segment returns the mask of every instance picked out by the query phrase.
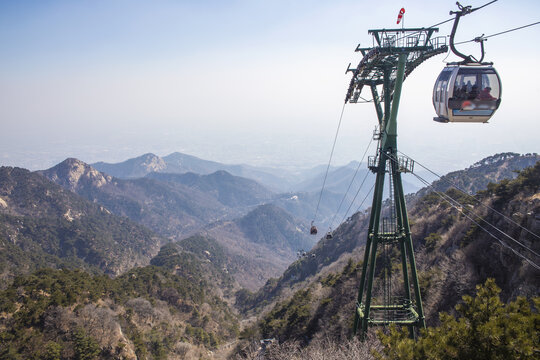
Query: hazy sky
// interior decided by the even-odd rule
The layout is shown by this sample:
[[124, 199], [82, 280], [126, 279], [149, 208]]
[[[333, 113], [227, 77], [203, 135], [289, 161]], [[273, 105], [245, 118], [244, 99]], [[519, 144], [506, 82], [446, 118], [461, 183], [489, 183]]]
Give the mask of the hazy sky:
[[[43, 169], [72, 156], [90, 163], [100, 161], [117, 162], [149, 152], [163, 155], [179, 151], [215, 161], [261, 165], [308, 166], [327, 163], [350, 75], [343, 74], [349, 62], [358, 63], [361, 55], [354, 53], [355, 45], [372, 46], [369, 29], [394, 27], [399, 8], [405, 7], [405, 26], [426, 27], [450, 18], [449, 11], [456, 10], [455, 0], [433, 1], [292, 0], [184, 1], [114, 1], [0, 0], [0, 164]], [[432, 121], [434, 114], [431, 99], [433, 84], [444, 64], [445, 55], [439, 55], [420, 66], [405, 82], [398, 120], [399, 149], [438, 171], [459, 169], [496, 152], [539, 152], [540, 119], [536, 105], [540, 102], [540, 29], [539, 25], [491, 38], [486, 43], [486, 60], [493, 61], [503, 81], [503, 100], [500, 108], [489, 124], [440, 124]], [[500, 1], [464, 18], [455, 40], [468, 40], [483, 34], [489, 35], [540, 20], [540, 1]], [[335, 152], [334, 165], [361, 159], [377, 120], [372, 104], [351, 104], [346, 106], [342, 127]], [[440, 27], [440, 35], [448, 35], [452, 26], [448, 23]], [[459, 49], [477, 54], [477, 44]], [[477, 7], [489, 1], [462, 2]], [[451, 54], [446, 61], [457, 60]]]

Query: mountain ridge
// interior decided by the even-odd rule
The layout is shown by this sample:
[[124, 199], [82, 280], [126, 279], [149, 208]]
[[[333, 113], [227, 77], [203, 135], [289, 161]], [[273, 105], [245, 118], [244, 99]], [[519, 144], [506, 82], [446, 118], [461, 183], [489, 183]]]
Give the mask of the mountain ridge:
[[485, 190], [489, 182], [497, 182], [503, 179], [513, 179], [517, 177], [517, 171], [533, 165], [540, 160], [540, 155], [535, 153], [521, 154], [510, 152], [496, 154], [482, 159], [465, 169], [451, 172], [443, 176], [431, 184], [431, 188], [424, 188], [419, 191], [417, 195], [425, 195], [432, 190], [444, 192], [453, 186], [468, 193], [473, 194], [481, 190]]
[[[206, 175], [190, 173], [180, 174], [157, 173], [153, 172], [142, 178], [132, 179], [119, 179], [100, 172], [81, 161], [74, 159], [68, 159], [52, 168], [38, 173], [91, 201], [101, 205], [114, 214], [125, 216], [136, 222], [145, 226], [172, 241], [177, 241], [197, 235], [203, 238], [208, 234], [228, 251], [232, 271], [239, 283], [251, 289], [261, 286], [269, 276], [277, 276], [293, 260], [298, 249], [309, 249], [313, 243], [308, 237], [304, 222], [294, 218], [284, 210], [272, 204], [265, 204], [265, 201], [272, 201], [273, 194], [255, 181], [234, 176], [223, 170]], [[268, 259], [254, 261], [265, 257]]]
[[269, 190], [255, 181], [250, 179], [235, 176], [224, 170], [218, 170], [209, 174], [203, 175], [190, 172], [182, 174], [166, 173], [159, 173], [153, 172], [146, 175], [146, 177], [158, 180], [164, 182], [179, 183], [198, 190], [202, 192], [208, 192], [216, 194], [216, 199], [221, 203], [230, 207], [248, 206], [257, 205], [272, 198], [273, 193]]
[[233, 175], [250, 178], [259, 182], [272, 190], [285, 189], [289, 186], [288, 176], [283, 176], [284, 171], [267, 168], [260, 168], [247, 165], [232, 165], [220, 163], [177, 152], [161, 157], [150, 153], [118, 163], [112, 163], [98, 162], [90, 165], [98, 170], [119, 178], [128, 179], [142, 177], [152, 172], [174, 173], [181, 174], [190, 172], [205, 175], [221, 170], [225, 170]]

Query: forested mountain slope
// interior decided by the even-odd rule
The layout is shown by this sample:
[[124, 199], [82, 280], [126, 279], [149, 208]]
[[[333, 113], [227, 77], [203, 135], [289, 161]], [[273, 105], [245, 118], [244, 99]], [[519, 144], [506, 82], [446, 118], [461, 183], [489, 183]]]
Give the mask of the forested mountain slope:
[[225, 300], [232, 296], [238, 286], [227, 270], [222, 248], [212, 239], [190, 238], [158, 248], [164, 240], [145, 228], [126, 219], [112, 215], [108, 210], [56, 185], [41, 175], [22, 169], [1, 167], [0, 172], [0, 234], [2, 281], [0, 289], [0, 359], [106, 359], [111, 358], [134, 359], [197, 358], [206, 356], [219, 346], [236, 338], [239, 327], [238, 320]]
[[[517, 177], [517, 171], [532, 166], [538, 161], [540, 161], [540, 155], [534, 153], [521, 155], [516, 153], [508, 152], [493, 155], [480, 160], [464, 170], [454, 171], [443, 176], [432, 184], [433, 188], [438, 191], [445, 191], [452, 187], [456, 187], [472, 195], [481, 190], [485, 190], [490, 182], [497, 182], [506, 179], [512, 179]], [[430, 188], [423, 188], [418, 195], [424, 195], [433, 189]]]
[[296, 259], [296, 254], [299, 249], [310, 249], [314, 241], [308, 236], [308, 230], [305, 225], [280, 208], [271, 204], [266, 204], [257, 207], [243, 217], [234, 220], [217, 222], [208, 226], [202, 234], [214, 238], [225, 250], [232, 259], [231, 273], [242, 286], [254, 290], [263, 285], [268, 278], [280, 275], [287, 266]]
[[104, 276], [91, 275], [79, 270], [41, 270], [33, 274], [19, 277], [5, 290], [0, 292], [0, 358], [5, 359], [174, 359], [206, 357], [221, 344], [235, 339], [238, 333], [238, 320], [227, 305], [213, 290], [213, 285], [207, 282], [198, 272], [200, 264], [194, 254], [182, 252], [168, 253], [168, 266], [149, 266], [132, 269], [127, 273], [114, 279]]
[[157, 253], [163, 240], [149, 230], [126, 219], [112, 215], [108, 210], [62, 188], [39, 175], [20, 168], [0, 167], [0, 256], [3, 278], [41, 267], [76, 266], [99, 269], [109, 274], [117, 275], [133, 267], [148, 264], [151, 257]]
[[[475, 294], [475, 286], [492, 277], [502, 289], [501, 298], [505, 303], [519, 295], [529, 297], [540, 294], [540, 279], [537, 269], [510, 249], [536, 262], [540, 262], [533, 252], [540, 253], [540, 161], [533, 167], [522, 170], [515, 180], [504, 180], [473, 196], [451, 189], [447, 191], [446, 195], [460, 202], [462, 207], [453, 207], [434, 191], [418, 200], [409, 212], [425, 315], [429, 325], [437, 324], [440, 311], [452, 312], [462, 296]], [[315, 338], [329, 337], [346, 338], [350, 333], [360, 275], [361, 251], [365, 236], [361, 230], [365, 227], [366, 218], [365, 214], [358, 214], [334, 232], [334, 239], [320, 241], [308, 256], [292, 264], [280, 279], [268, 282], [257, 294], [239, 293], [239, 305], [244, 305], [245, 310], [260, 308], [265, 305], [267, 310], [261, 321], [252, 331], [260, 337], [276, 337], [282, 340], [298, 339], [304, 341]], [[394, 289], [402, 289], [399, 279], [395, 279]], [[503, 235], [488, 223], [507, 234]], [[489, 233], [481, 228], [490, 228]]]
[[234, 176], [224, 170], [220, 170], [210, 174], [204, 175], [193, 173], [178, 174], [162, 173], [150, 173], [145, 177], [155, 179], [165, 183], [180, 184], [213, 197], [222, 204], [229, 207], [234, 208], [258, 205], [272, 198], [273, 193], [266, 188], [255, 181], [245, 178]]

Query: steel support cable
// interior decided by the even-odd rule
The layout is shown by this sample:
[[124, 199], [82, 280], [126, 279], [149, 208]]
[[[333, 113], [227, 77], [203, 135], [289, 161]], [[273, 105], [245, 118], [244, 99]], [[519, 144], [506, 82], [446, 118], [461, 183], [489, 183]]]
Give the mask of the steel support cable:
[[[472, 211], [469, 212], [471, 213], [482, 221], [496, 230], [514, 242], [530, 252], [536, 256], [540, 257], [540, 254], [539, 254], [527, 246], [523, 244], [505, 232], [494, 225], [490, 223], [484, 219], [476, 213]], [[453, 201], [453, 202], [461, 207], [465, 206], [458, 201], [454, 199], [449, 195], [447, 194], [443, 194], [447, 197]]]
[[[342, 222], [346, 219], [349, 212], [356, 199], [359, 194], [360, 191], [363, 186], [363, 185], [367, 178], [370, 173], [368, 172], [366, 172], [366, 174], [363, 179], [361, 184], [349, 206], [342, 221]], [[371, 191], [375, 185], [374, 183], [370, 191], [371, 193]], [[364, 200], [360, 206], [362, 205], [365, 200], [364, 198]], [[369, 192], [368, 193], [369, 195]]]
[[[539, 254], [527, 246], [521, 243], [506, 233], [484, 219], [476, 213], [472, 211], [469, 212], [485, 223], [498, 231], [516, 243], [536, 256], [540, 257], [540, 254]], [[450, 199], [456, 206], [456, 204], [463, 208], [465, 207], [465, 206], [455, 199], [453, 198], [449, 195], [445, 193], [441, 193], [448, 199]], [[430, 185], [428, 181], [422, 178], [418, 175], [414, 174], [416, 177], [420, 179], [423, 183], [434, 190], [434, 186]], [[449, 202], [451, 201], [446, 200]]]
[[[508, 234], [494, 225], [490, 223], [484, 219], [476, 213], [472, 211], [469, 211], [475, 216], [480, 219], [485, 223], [493, 228], [514, 242], [530, 252], [536, 256], [540, 257], [540, 254], [539, 254], [532, 249], [518, 241]], [[450, 199], [456, 204], [462, 207], [466, 207], [458, 201], [452, 198], [450, 195], [443, 193], [444, 195]], [[427, 186], [433, 188], [433, 186], [429, 184], [425, 179], [420, 180], [425, 184], [427, 182]], [[398, 160], [392, 159], [392, 155], [388, 156], [393, 160], [391, 161], [396, 161]], [[412, 173], [418, 178], [420, 178], [419, 175]], [[471, 196], [465, 193], [468, 196], [473, 198], [475, 198]], [[492, 208], [487, 207], [490, 209]]]
[[332, 227], [335, 219], [338, 214], [351, 187], [356, 177], [364, 159], [373, 141], [373, 137], [372, 137], [366, 148], [364, 153], [360, 161], [345, 193], [338, 207], [338, 209], [334, 215], [330, 223], [330, 230]]
[[[361, 210], [360, 209], [366, 200], [372, 192], [375, 186], [375, 183], [374, 183], [358, 207], [357, 212]], [[347, 216], [359, 192], [358, 191], [355, 197], [351, 203], [341, 222], [342, 224], [347, 218]]]
[[358, 207], [356, 211], [357, 212], [359, 212], [361, 208], [365, 201], [371, 193], [373, 190], [375, 186], [375, 183], [374, 183], [362, 201]]
[[320, 194], [317, 205], [314, 217], [312, 223], [315, 221], [317, 216], [324, 189], [329, 171], [330, 166], [338, 136], [343, 116], [346, 103], [346, 101], [343, 105], [339, 119], [338, 125], [335, 136], [331, 152], [324, 179]]
[[[375, 186], [375, 184], [373, 184], [373, 185], [364, 198], [361, 203], [359, 207], [360, 208], [371, 193], [373, 190]], [[359, 233], [363, 231], [367, 225], [367, 223], [358, 231]], [[348, 210], [346, 214], [345, 215], [345, 216], [341, 222], [342, 223], [344, 222], [347, 217]], [[350, 207], [349, 208], [350, 210]]]
[[[447, 202], [458, 211], [466, 217], [473, 222], [483, 230], [498, 241], [502, 245], [507, 248], [520, 257], [526, 261], [532, 266], [539, 270], [540, 270], [540, 266], [536, 264], [531, 260], [519, 253], [490, 232], [490, 231], [480, 225], [479, 223], [469, 216], [444, 196], [451, 198], [447, 194], [441, 193], [433, 189], [433, 191]], [[428, 186], [430, 186], [426, 180], [422, 179], [416, 174], [413, 174]]]
[[360, 102], [356, 102], [359, 103], [370, 103], [374, 101], [372, 98], [372, 100], [368, 100], [361, 96], [358, 97], [364, 101]]
[[434, 192], [447, 202], [458, 211], [464, 215], [464, 216], [470, 220], [487, 233], [492, 237], [496, 239], [501, 245], [507, 248], [519, 257], [524, 260], [536, 269], [540, 271], [540, 266], [535, 263], [534, 262], [518, 252], [511, 247], [493, 234], [488, 230], [482, 226], [472, 218], [469, 216], [459, 208], [452, 203], [452, 202], [445, 198], [444, 194], [441, 193], [436, 190], [425, 180], [416, 174], [413, 173], [418, 179], [428, 186], [432, 188]]
[[532, 26], [540, 24], [540, 21], [533, 23], [515, 28], [504, 31], [486, 36], [482, 36], [469, 40], [456, 43], [454, 44], [456, 45], [463, 44], [480, 40], [483, 40], [500, 35], [518, 30]]
[[409, 156], [402, 152], [398, 150], [401, 154], [407, 157], [412, 159], [415, 163], [419, 165], [427, 171], [439, 178], [441, 180], [452, 186], [457, 190], [464, 194], [473, 199], [479, 204], [493, 211], [505, 219], [539, 239], [540, 239], [540, 236], [531, 231], [500, 212], [486, 204], [482, 203], [482, 202], [466, 192], [466, 191], [460, 188], [450, 180], [444, 178], [428, 168]]
[[498, 1], [499, 0], [494, 0], [492, 1], [487, 3], [479, 7], [472, 10], [473, 11], [479, 10], [482, 9], [482, 8], [492, 4]]
[[[373, 190], [375, 186], [375, 184], [373, 184], [373, 185], [364, 198], [359, 207], [360, 208], [371, 193]], [[359, 229], [358, 233], [362, 232], [365, 229], [369, 222], [367, 222], [364, 226]], [[344, 217], [342, 221], [342, 224], [345, 221], [346, 217]]]

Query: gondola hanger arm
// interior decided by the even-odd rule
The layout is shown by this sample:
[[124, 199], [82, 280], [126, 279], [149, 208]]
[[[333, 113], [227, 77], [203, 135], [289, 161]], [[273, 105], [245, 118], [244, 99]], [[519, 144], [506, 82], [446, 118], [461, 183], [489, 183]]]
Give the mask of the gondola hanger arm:
[[474, 39], [475, 42], [479, 42], [481, 47], [481, 56], [479, 60], [477, 60], [471, 55], [466, 55], [457, 50], [456, 45], [454, 40], [458, 25], [461, 17], [471, 13], [480, 9], [496, 1], [496, 0], [474, 9], [473, 10], [472, 6], [464, 6], [457, 2], [456, 3], [460, 11], [450, 11], [450, 15], [455, 15], [453, 27], [450, 36], [450, 48], [453, 53], [463, 59], [462, 64], [475, 63], [482, 63], [485, 55], [484, 46], [483, 41], [487, 39], [483, 38], [484, 34], [481, 36]]

